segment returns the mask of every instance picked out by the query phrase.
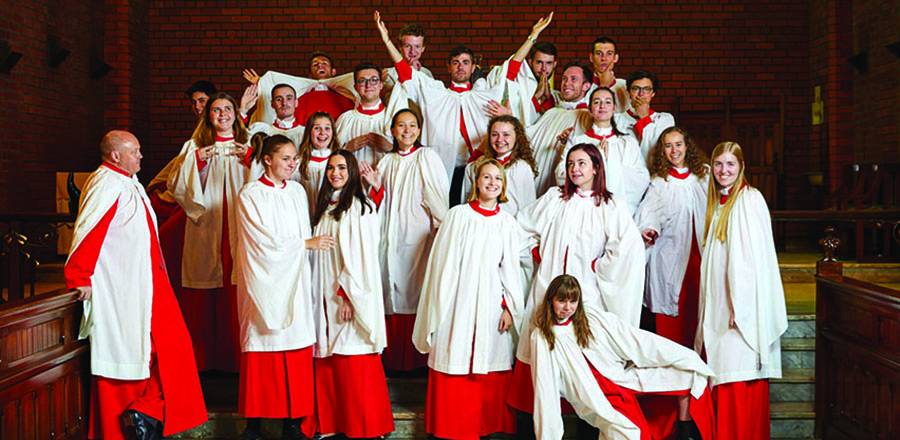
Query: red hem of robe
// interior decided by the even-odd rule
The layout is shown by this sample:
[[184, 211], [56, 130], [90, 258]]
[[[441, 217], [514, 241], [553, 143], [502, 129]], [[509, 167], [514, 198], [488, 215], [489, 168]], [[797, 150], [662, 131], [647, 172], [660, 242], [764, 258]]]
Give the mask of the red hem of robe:
[[696, 243], [696, 234], [692, 233], [690, 254], [688, 263], [679, 295], [678, 304], [678, 316], [672, 317], [662, 314], [655, 314], [657, 334], [693, 350], [699, 318], [699, 300], [701, 255]]
[[394, 314], [385, 316], [386, 324], [387, 346], [382, 354], [384, 368], [397, 371], [408, 371], [427, 366], [428, 356], [418, 352], [412, 342], [412, 334], [416, 318], [416, 314]]
[[516, 429], [516, 417], [512, 407], [507, 405], [504, 398], [512, 380], [512, 371], [502, 371], [485, 374], [453, 375], [442, 373], [431, 369], [429, 373], [425, 420], [426, 432], [440, 438], [467, 440], [477, 440], [481, 437], [499, 432], [514, 434]]
[[316, 417], [320, 433], [342, 433], [351, 438], [368, 438], [382, 436], [394, 430], [394, 421], [385, 377], [379, 353], [351, 356], [337, 355], [314, 359], [316, 390]]
[[716, 440], [770, 440], [770, 416], [769, 383], [766, 379], [758, 380], [721, 384], [713, 387], [713, 398], [717, 420], [716, 421]]
[[242, 352], [240, 372], [238, 412], [249, 418], [284, 418], [299, 419], [313, 414], [315, 402], [312, 345], [301, 349], [285, 351], [267, 352]]

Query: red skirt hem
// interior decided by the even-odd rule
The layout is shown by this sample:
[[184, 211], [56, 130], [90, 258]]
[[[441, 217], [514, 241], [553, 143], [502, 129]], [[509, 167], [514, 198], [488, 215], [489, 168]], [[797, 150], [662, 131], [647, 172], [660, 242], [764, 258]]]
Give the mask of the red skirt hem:
[[314, 360], [316, 392], [316, 416], [319, 433], [342, 433], [351, 438], [368, 438], [382, 436], [394, 430], [393, 414], [381, 360], [379, 353], [353, 356], [335, 355]]
[[416, 318], [416, 314], [394, 314], [385, 316], [386, 324], [387, 346], [382, 354], [384, 368], [397, 371], [408, 371], [427, 366], [428, 356], [418, 352], [412, 342], [412, 334]]
[[274, 352], [243, 352], [241, 361], [238, 411], [246, 417], [259, 418], [289, 418], [296, 419], [313, 415], [315, 402], [312, 346], [300, 349]]
[[512, 380], [512, 371], [493, 372], [486, 374], [452, 375], [439, 372], [432, 369], [429, 374], [425, 420], [426, 432], [440, 438], [449, 438], [461, 440], [476, 440], [480, 437], [499, 432], [514, 434], [516, 427], [515, 413], [511, 407], [507, 405], [504, 398]]

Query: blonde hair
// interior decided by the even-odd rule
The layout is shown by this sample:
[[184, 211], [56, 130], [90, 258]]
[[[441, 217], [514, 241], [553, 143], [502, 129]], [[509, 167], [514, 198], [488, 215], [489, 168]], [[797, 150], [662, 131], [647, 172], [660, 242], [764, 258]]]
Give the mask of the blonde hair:
[[[751, 186], [746, 183], [744, 158], [741, 146], [735, 142], [721, 142], [712, 150], [710, 165], [713, 170], [716, 159], [724, 153], [732, 153], [740, 164], [740, 172], [732, 187], [731, 193], [722, 208], [714, 233], [715, 238], [722, 242], [726, 241], [730, 213], [740, 193]], [[705, 228], [704, 231], [703, 246], [705, 246], [713, 216], [719, 204], [721, 190], [724, 189], [714, 177], [709, 179]]]
[[501, 193], [499, 195], [497, 201], [499, 203], [504, 203], [508, 202], [508, 198], [506, 197], [507, 177], [504, 167], [495, 159], [487, 157], [483, 157], [475, 162], [474, 168], [474, 174], [472, 191], [468, 197], [467, 202], [477, 201], [479, 198], [478, 179], [485, 166], [490, 165], [497, 167], [500, 172], [503, 181]]

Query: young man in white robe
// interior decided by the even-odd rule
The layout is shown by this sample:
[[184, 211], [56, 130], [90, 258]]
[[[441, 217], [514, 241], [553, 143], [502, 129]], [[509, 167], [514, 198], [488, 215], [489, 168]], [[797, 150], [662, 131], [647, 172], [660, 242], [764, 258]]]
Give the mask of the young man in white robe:
[[[397, 38], [400, 43], [400, 48], [404, 60], [414, 69], [422, 73], [430, 78], [434, 77], [430, 70], [423, 66], [421, 62], [421, 57], [425, 50], [425, 29], [417, 23], [409, 23], [400, 28]], [[386, 94], [390, 94], [399, 80], [396, 68], [391, 67], [383, 70], [384, 82], [384, 86]]]
[[335, 128], [337, 139], [343, 149], [353, 152], [360, 163], [367, 162], [372, 165], [376, 165], [383, 155], [392, 148], [391, 121], [397, 111], [408, 107], [405, 90], [401, 87], [394, 90], [387, 105], [382, 102], [381, 93], [383, 87], [380, 70], [376, 64], [365, 62], [356, 66], [354, 70], [354, 87], [360, 98], [355, 108], [341, 115], [336, 121]]
[[[557, 49], [553, 44], [546, 41], [537, 42], [531, 47], [527, 63], [522, 66], [522, 70], [515, 80], [516, 85], [507, 96], [508, 100], [505, 106], [495, 102], [491, 103], [491, 116], [495, 117], [504, 114], [510, 114], [522, 121], [525, 126], [529, 126], [535, 123], [543, 113], [555, 107], [554, 91], [551, 84], [551, 78], [557, 65]], [[488, 77], [488, 82], [497, 82], [508, 67], [508, 61], [492, 69]]]
[[645, 162], [652, 149], [656, 145], [660, 135], [664, 130], [675, 125], [674, 117], [670, 113], [653, 111], [650, 107], [651, 102], [659, 88], [659, 81], [656, 75], [646, 70], [640, 69], [629, 75], [626, 81], [626, 85], [630, 98], [630, 108], [624, 113], [618, 113], [616, 117], [617, 127], [624, 132], [631, 134], [638, 140]]
[[606, 36], [602, 36], [595, 39], [591, 46], [591, 51], [589, 57], [594, 72], [593, 87], [588, 93], [589, 95], [595, 88], [602, 87], [606, 87], [612, 90], [616, 96], [616, 101], [620, 104], [617, 109], [617, 113], [624, 113], [629, 107], [629, 96], [625, 80], [620, 78], [616, 78], [614, 71], [615, 64], [619, 61], [619, 55], [617, 49], [617, 45], [612, 38]]
[[83, 189], [72, 247], [65, 269], [66, 285], [79, 293], [76, 297], [84, 302], [84, 316], [78, 337], [91, 340], [91, 400], [87, 437], [114, 440], [128, 438], [151, 439], [170, 435], [205, 423], [207, 417], [190, 338], [180, 309], [168, 279], [157, 235], [157, 224], [149, 199], [135, 174], [140, 170], [141, 153], [138, 140], [127, 131], [111, 131], [101, 141], [102, 164], [86, 181]]
[[[276, 111], [273, 123], [258, 121], [249, 126], [248, 131], [251, 138], [257, 133], [264, 133], [270, 137], [279, 134], [289, 138], [295, 145], [299, 145], [302, 140], [305, 129], [303, 125], [304, 121], [299, 120], [294, 114], [296, 107], [296, 92], [292, 86], [283, 83], [273, 86], [271, 94], [271, 107]], [[264, 172], [264, 166], [262, 162], [254, 161], [249, 168], [248, 182], [256, 181]], [[251, 85], [249, 89], [257, 86]]]

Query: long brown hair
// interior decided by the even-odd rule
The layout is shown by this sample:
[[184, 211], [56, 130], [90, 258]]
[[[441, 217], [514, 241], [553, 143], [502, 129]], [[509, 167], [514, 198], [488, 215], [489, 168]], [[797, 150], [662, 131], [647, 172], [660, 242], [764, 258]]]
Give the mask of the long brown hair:
[[235, 142], [241, 144], [246, 144], [248, 141], [248, 133], [239, 113], [239, 108], [232, 97], [225, 93], [220, 92], [209, 98], [191, 138], [198, 149], [215, 144], [216, 131], [211, 121], [210, 114], [213, 105], [217, 100], [224, 99], [231, 103], [234, 113], [234, 121], [232, 127]]
[[510, 158], [504, 167], [509, 168], [519, 160], [526, 162], [532, 170], [536, 178], [538, 174], [536, 163], [530, 141], [526, 133], [524, 125], [516, 117], [509, 115], [501, 115], [492, 118], [489, 122], [488, 127], [488, 134], [483, 139], [479, 146], [479, 150], [487, 157], [497, 159], [498, 155], [491, 145], [490, 140], [490, 134], [493, 128], [496, 123], [507, 123], [512, 125], [516, 139], [515, 143], [512, 149]]
[[503, 166], [495, 159], [487, 157], [482, 157], [476, 161], [475, 165], [473, 186], [472, 191], [468, 196], [466, 201], [468, 202], [477, 201], [479, 198], [478, 179], [483, 169], [488, 165], [492, 165], [498, 168], [501, 174], [503, 181], [502, 189], [497, 199], [497, 203], [505, 203], [509, 201], [506, 195], [507, 185], [507, 175]]
[[311, 128], [318, 119], [328, 119], [332, 128], [332, 138], [328, 147], [333, 152], [341, 148], [337, 138], [335, 127], [335, 123], [333, 118], [328, 112], [317, 111], [310, 115], [306, 122], [304, 133], [302, 137], [301, 143], [298, 148], [298, 155], [300, 162], [298, 168], [303, 179], [309, 181], [309, 175], [308, 169], [313, 147], [312, 142], [312, 132]]
[[562, 191], [561, 197], [567, 201], [577, 192], [577, 187], [569, 176], [568, 167], [568, 160], [574, 151], [582, 151], [586, 153], [591, 160], [595, 174], [592, 186], [594, 200], [597, 207], [602, 203], [607, 202], [612, 198], [612, 194], [607, 188], [605, 178], [605, 166], [598, 148], [592, 144], [584, 143], [573, 146], [567, 154], [565, 164], [566, 179], [564, 183], [561, 187]]
[[665, 140], [666, 136], [672, 133], [679, 133], [683, 138], [686, 149], [685, 150], [684, 163], [693, 175], [694, 174], [700, 179], [707, 175], [709, 159], [706, 155], [696, 144], [694, 140], [686, 130], [680, 127], [674, 126], [665, 129], [660, 135], [656, 144], [652, 149], [648, 158], [648, 167], [651, 177], [659, 177], [665, 180], [669, 177], [669, 170], [672, 165], [669, 161], [665, 154]]
[[582, 291], [576, 278], [570, 275], [559, 275], [551, 281], [547, 289], [543, 300], [537, 307], [534, 313], [533, 324], [547, 342], [551, 351], [555, 348], [555, 335], [552, 327], [558, 323], [558, 318], [555, 313], [553, 304], [556, 299], [567, 301], [574, 299], [578, 301], [575, 313], [570, 318], [578, 345], [586, 349], [594, 337], [590, 329], [583, 303]]
[[[354, 198], [356, 198], [361, 202], [362, 208], [362, 215], [366, 214], [368, 208], [374, 212], [374, 208], [369, 203], [362, 187], [359, 165], [354, 154], [345, 150], [340, 149], [332, 152], [329, 161], [336, 156], [340, 156], [344, 158], [346, 162], [348, 171], [348, 181], [342, 189], [336, 205], [331, 215], [336, 221], [340, 221], [342, 214], [351, 208]], [[312, 221], [312, 226], [315, 227], [319, 222], [327, 211], [333, 195], [334, 190], [329, 179], [325, 178], [322, 182], [318, 195], [315, 212]]]
[[[610, 121], [612, 133], [618, 136], [624, 136], [625, 134], [618, 129], [616, 122], [615, 113], [618, 106], [616, 95], [616, 93], [607, 87], [597, 87], [590, 95], [588, 101], [588, 109], [592, 106], [593, 97], [600, 91], [607, 91], [612, 97], [614, 108], [614, 115]], [[586, 131], [590, 129], [594, 123], [592, 115], [591, 118], [586, 118], [582, 120], [584, 130]]]
[[[747, 183], [745, 175], [745, 168], [744, 157], [740, 145], [735, 142], [729, 142], [719, 143], [714, 149], [712, 153], [710, 167], [714, 169], [714, 161], [720, 156], [725, 153], [732, 153], [740, 163], [740, 172], [732, 187], [731, 192], [726, 202], [723, 206], [713, 235], [721, 242], [725, 242], [727, 235], [728, 225], [730, 213], [740, 193], [746, 189], [751, 188]], [[714, 177], [709, 179], [708, 188], [706, 219], [704, 231], [703, 246], [706, 246], [706, 239], [709, 233], [712, 218], [719, 204], [720, 198], [720, 192], [723, 188]]]

